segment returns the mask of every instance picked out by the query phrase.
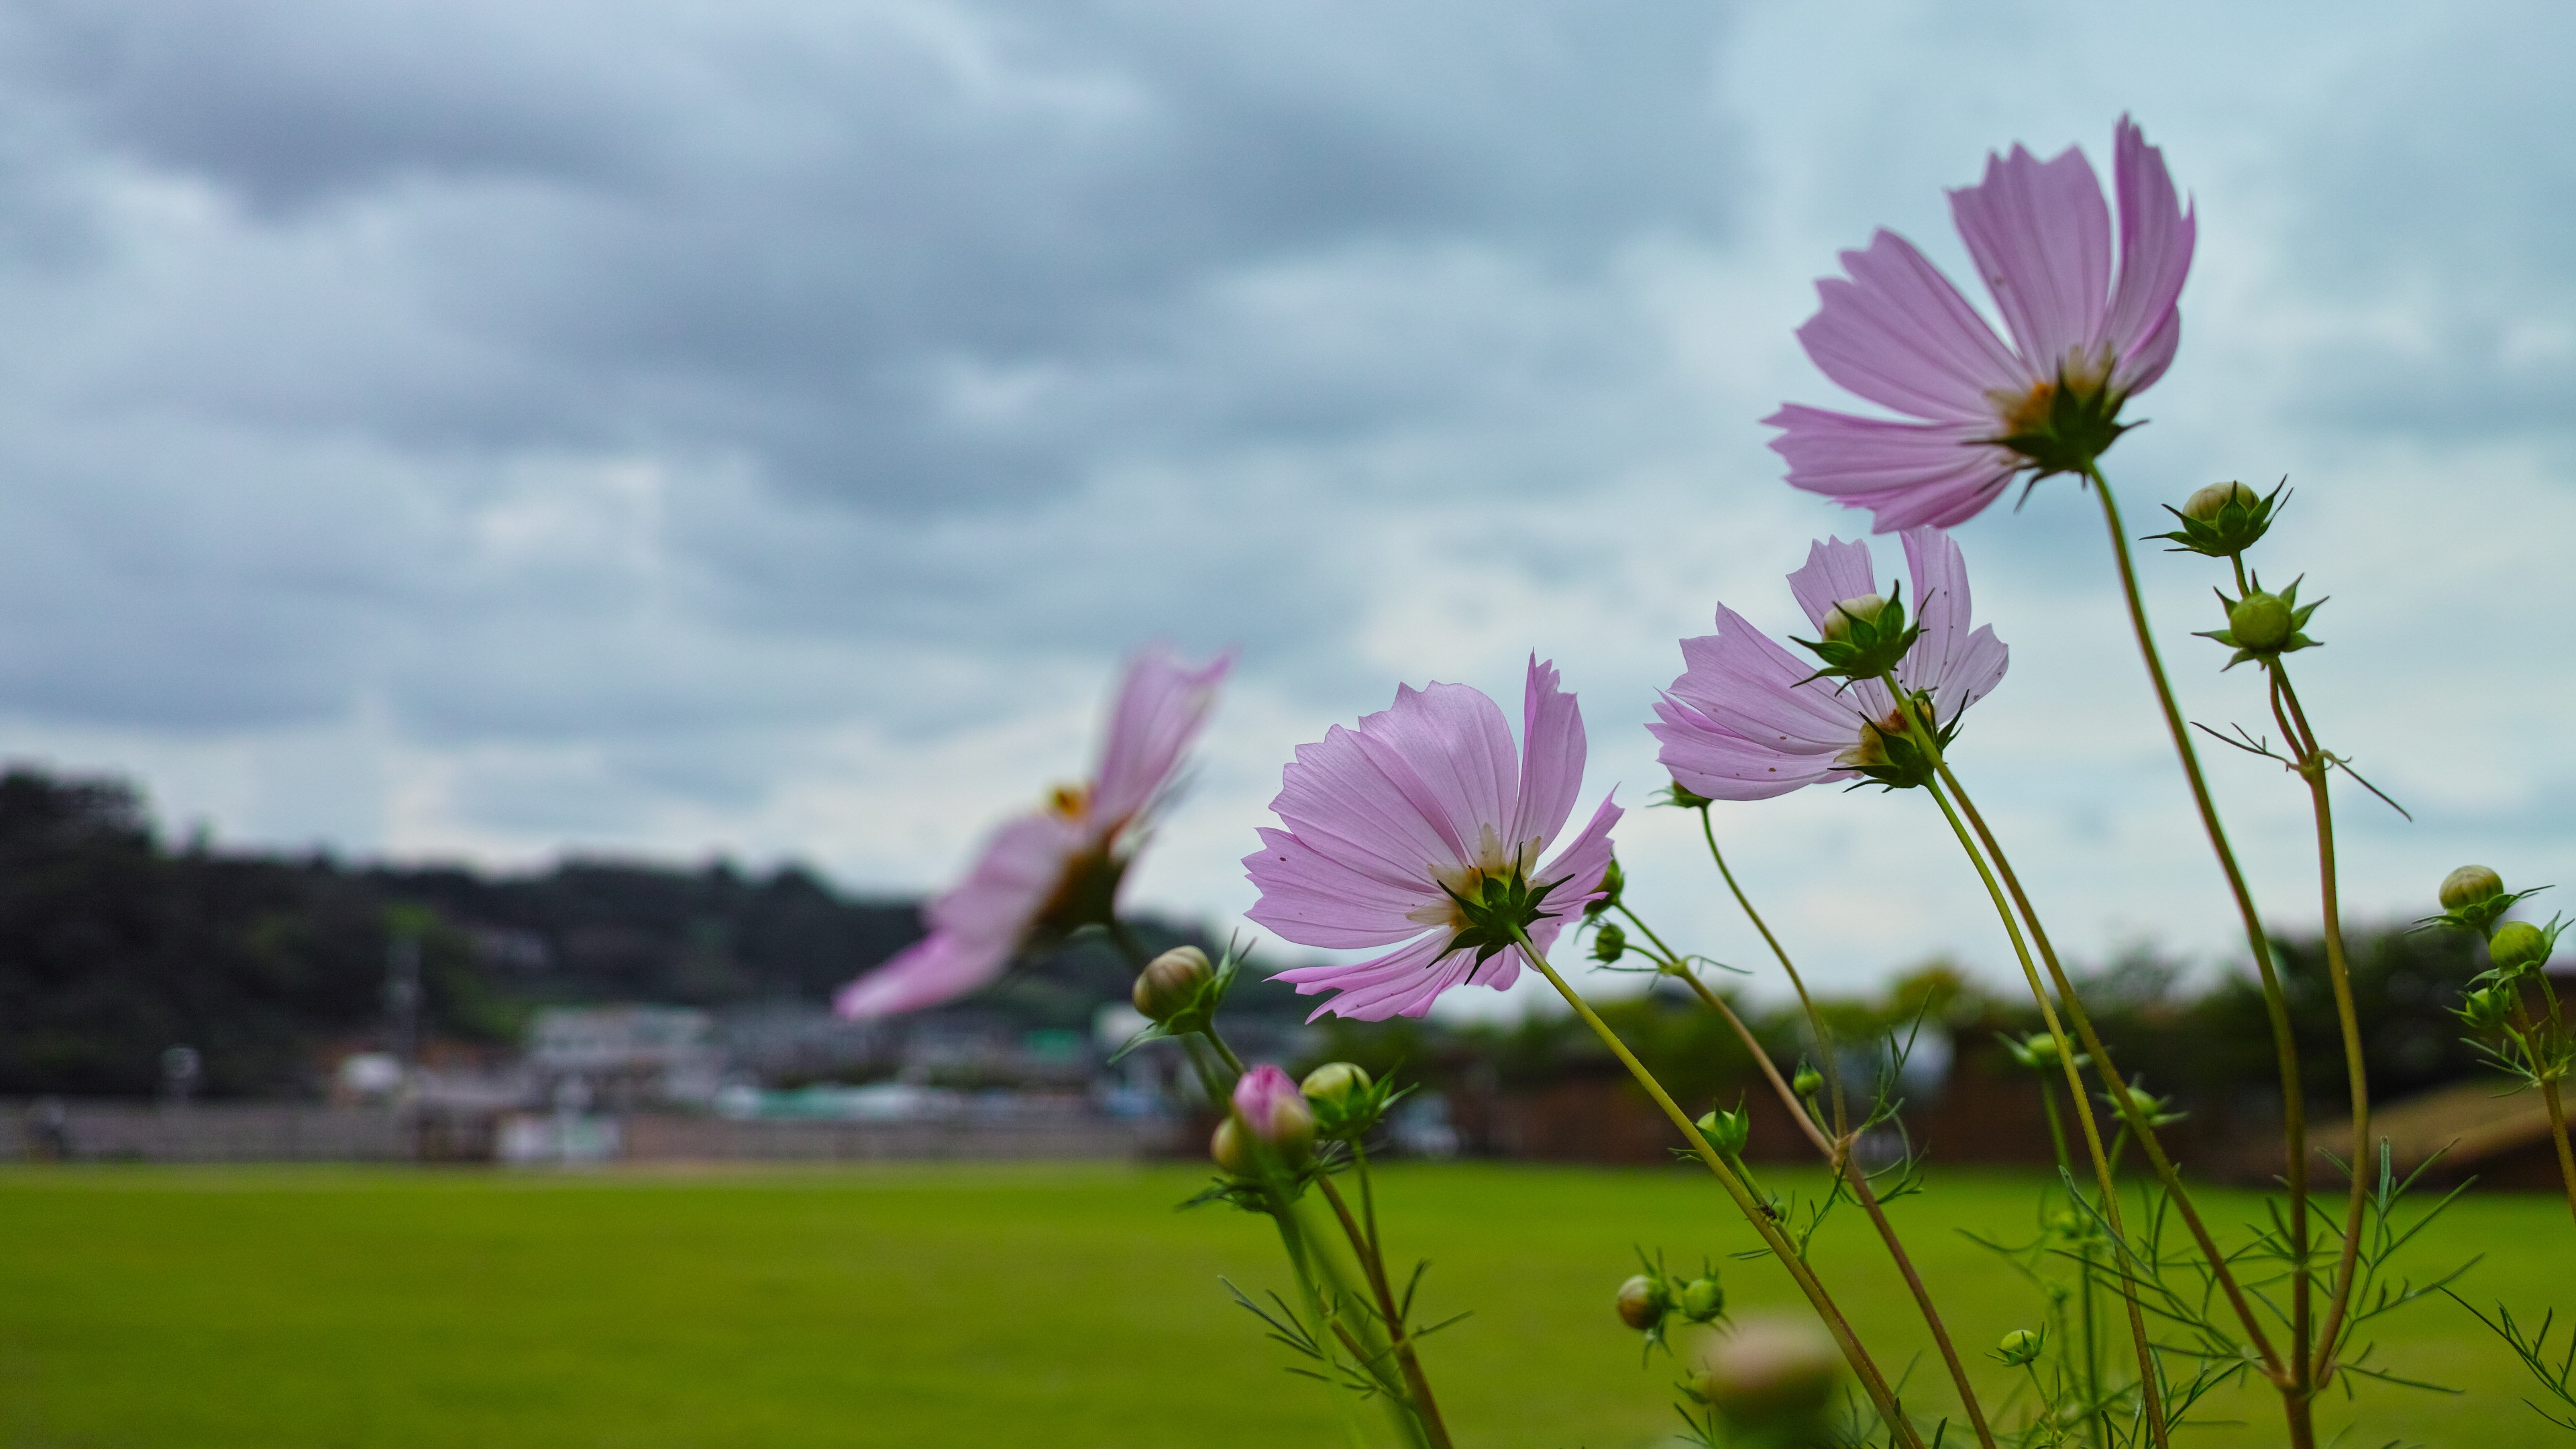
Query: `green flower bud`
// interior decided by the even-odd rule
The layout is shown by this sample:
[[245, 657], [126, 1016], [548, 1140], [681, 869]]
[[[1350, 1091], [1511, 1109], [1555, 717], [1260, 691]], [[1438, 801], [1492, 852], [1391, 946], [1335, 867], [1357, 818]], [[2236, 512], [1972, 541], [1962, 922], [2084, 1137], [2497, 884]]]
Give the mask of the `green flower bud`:
[[1599, 963], [1610, 964], [1619, 961], [1625, 953], [1626, 945], [1624, 930], [1615, 923], [1603, 923], [1597, 928], [1592, 947], [1592, 955]]
[[1659, 1324], [1669, 1309], [1668, 1297], [1663, 1284], [1657, 1279], [1642, 1274], [1632, 1276], [1623, 1282], [1618, 1291], [1616, 1305], [1619, 1318], [1629, 1328], [1642, 1331], [1649, 1330]]
[[1597, 917], [1619, 904], [1624, 888], [1624, 871], [1615, 857], [1608, 867], [1599, 885], [1601, 896], [1586, 903], [1581, 910], [1586, 917]]
[[1312, 1101], [1329, 1103], [1338, 1107], [1347, 1105], [1353, 1094], [1366, 1091], [1372, 1084], [1371, 1079], [1363, 1069], [1352, 1063], [1337, 1061], [1319, 1066], [1304, 1077], [1300, 1085], [1300, 1094]]
[[2266, 534], [2283, 498], [2285, 486], [2267, 497], [2238, 482], [2215, 483], [2194, 492], [2180, 509], [2167, 508], [2182, 526], [2179, 530], [2153, 536], [2175, 542], [2178, 551], [2190, 551], [2217, 558], [2239, 557]]
[[2468, 992], [2456, 1013], [2472, 1031], [2482, 1036], [2499, 1036], [2510, 1025], [2518, 995], [2514, 987], [2506, 986], [2492, 986]]
[[1739, 1157], [1749, 1141], [1750, 1125], [1749, 1113], [1741, 1107], [1730, 1111], [1713, 1109], [1695, 1124], [1721, 1158], [1731, 1160]]
[[1247, 1139], [1236, 1118], [1229, 1116], [1217, 1125], [1211, 1140], [1210, 1152], [1213, 1160], [1227, 1174], [1237, 1177], [1251, 1177], [1259, 1171]]
[[2191, 494], [2180, 511], [2184, 518], [2194, 522], [2211, 523], [2217, 522], [2224, 510], [2231, 502], [2245, 509], [2255, 508], [2263, 501], [2260, 495], [2239, 481], [2226, 481], [2205, 486]]
[[2027, 1329], [2018, 1329], [2007, 1333], [1999, 1342], [1997, 1354], [2006, 1365], [2018, 1367], [2030, 1364], [2039, 1357], [2043, 1342], [2043, 1334]]
[[1848, 640], [1856, 623], [1874, 626], [1889, 602], [1885, 597], [1872, 593], [1839, 601], [1830, 608], [1820, 627], [1823, 638], [1836, 641]]
[[1842, 1365], [1841, 1352], [1819, 1326], [1802, 1319], [1764, 1317], [1750, 1319], [1707, 1348], [1701, 1372], [1690, 1381], [1693, 1394], [1714, 1407], [1739, 1431], [1780, 1432], [1820, 1417], [1831, 1402]]
[[2228, 613], [2229, 631], [2238, 648], [2258, 653], [2274, 650], [2289, 640], [2295, 631], [2292, 607], [2279, 596], [2258, 590], [2250, 592], [2231, 606]]
[[2489, 955], [2496, 969], [2509, 975], [2537, 969], [2545, 964], [2551, 952], [2552, 944], [2542, 929], [2527, 922], [2516, 921], [2497, 926], [2489, 940]]
[[2446, 911], [2459, 912], [2505, 893], [2499, 873], [2484, 865], [2464, 865], [2450, 872], [2442, 881], [2438, 893], [2440, 903]]
[[1681, 1289], [1679, 1306], [1683, 1316], [1695, 1323], [1708, 1324], [1723, 1314], [1726, 1298], [1722, 1286], [1713, 1274], [1692, 1279]]
[[1213, 970], [1204, 952], [1193, 946], [1182, 946], [1162, 953], [1147, 964], [1136, 980], [1130, 997], [1136, 1010], [1151, 1020], [1162, 1023], [1196, 1002], [1202, 989], [1213, 977]]
[[1802, 1061], [1792, 1079], [1793, 1093], [1801, 1098], [1813, 1097], [1822, 1089], [1824, 1082], [1822, 1075], [1816, 1068]]

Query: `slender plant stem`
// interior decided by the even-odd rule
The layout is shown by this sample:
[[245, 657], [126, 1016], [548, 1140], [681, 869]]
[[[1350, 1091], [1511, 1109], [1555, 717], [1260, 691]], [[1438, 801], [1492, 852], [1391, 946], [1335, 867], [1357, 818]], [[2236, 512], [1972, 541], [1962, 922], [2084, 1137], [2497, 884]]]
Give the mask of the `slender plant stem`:
[[[2043, 985], [2010, 905], [1969, 831], [1936, 782], [1927, 781], [1924, 786], [1941, 810], [1983, 882], [2006, 930], [2060, 1057], [2061, 1066], [2103, 1197], [2103, 1211], [2114, 1236], [2125, 1249], [2126, 1240], [2113, 1174], [2075, 1062], [2076, 1052]], [[2141, 1376], [2140, 1390], [2151, 1438], [2159, 1449], [2166, 1449], [2168, 1442], [2152, 1348], [2130, 1273], [2122, 1272], [2122, 1287]], [[1906, 716], [1918, 743], [1937, 759], [1937, 748], [1900, 692], [1899, 712]]]
[[2124, 526], [2112, 491], [2097, 466], [2088, 464], [2084, 472], [2100, 500], [2135, 638], [2207, 836], [2233, 896], [2265, 996], [2283, 1095], [2285, 1164], [2291, 1258], [2294, 1265], [2293, 1341], [2287, 1363], [2291, 1381], [2282, 1385], [2294, 1449], [2308, 1449], [2315, 1439], [2309, 1405], [2312, 1393], [2308, 1312], [2308, 1170], [2304, 1096], [2287, 1004], [2260, 915], [2226, 836], [2185, 721], [2154, 643]]
[[1939, 772], [1995, 867], [2031, 933], [2031, 939], [2095, 1068], [2149, 1159], [2150, 1165], [2182, 1218], [2264, 1364], [2266, 1375], [2280, 1383], [2284, 1370], [2259, 1317], [2235, 1277], [2228, 1258], [2206, 1226], [2147, 1116], [2140, 1110], [2087, 1013], [2005, 851], [1970, 797], [1944, 762]]
[[[2525, 1059], [2538, 1079], [2560, 1165], [2563, 1185], [2570, 1205], [2571, 1215], [2576, 1215], [2576, 1149], [2572, 1149], [2566, 1115], [2555, 1075], [2548, 1075], [2556, 1063], [2543, 1061], [2540, 1046], [2541, 1036], [2538, 1024], [2523, 998], [2519, 985], [2508, 985], [2514, 996], [2516, 1023], [2523, 1037]], [[2558, 1016], [2557, 1003], [2553, 992], [2551, 998], [2551, 1019], [2554, 1027]], [[2549, 990], [2544, 978], [2543, 989]]]
[[2576, 1215], [2576, 1148], [2571, 1148], [2570, 1130], [2555, 1078], [2544, 1078], [2540, 1089], [2548, 1112], [2564, 1185], [2572, 1215]]
[[1709, 806], [1704, 802], [1696, 807], [1710, 856], [1741, 910], [1764, 940], [1783, 969], [1798, 996], [1811, 1033], [1816, 1040], [1828, 1086], [1833, 1113], [1833, 1132], [1837, 1141], [1845, 1141], [1849, 1135], [1845, 1093], [1840, 1078], [1838, 1058], [1833, 1039], [1801, 976], [1783, 947], [1733, 875], [1715, 839]]
[[1987, 1449], [1997, 1449], [1980, 1402], [1936, 1306], [1880, 1202], [1849, 1140], [1829, 1141], [1817, 1127], [1751, 1031], [1727, 1003], [1685, 966], [1676, 962], [1676, 971], [1706, 1005], [1728, 1023], [1754, 1058], [1792, 1118], [1801, 1125], [1812, 1144], [1847, 1182], [1905, 1281], [1943, 1359], [1979, 1443]]
[[1364, 1232], [1328, 1176], [1320, 1176], [1316, 1182], [1335, 1213], [1363, 1269], [1391, 1343], [1404, 1381], [1408, 1403], [1418, 1418], [1432, 1449], [1452, 1449], [1450, 1437], [1440, 1416], [1428, 1382], [1420, 1366], [1402, 1314], [1394, 1299], [1372, 1229]]
[[2326, 1315], [2316, 1334], [2309, 1380], [2320, 1392], [2332, 1378], [2339, 1338], [2356, 1284], [2357, 1263], [2369, 1196], [2368, 1174], [2370, 1113], [2367, 1070], [2340, 918], [2338, 865], [2329, 781], [2333, 760], [2324, 753], [2293, 689], [2285, 666], [2275, 657], [2269, 670], [2273, 711], [2294, 753], [2294, 769], [2306, 781], [2314, 815], [2325, 950], [2346, 1062], [2351, 1108], [2351, 1155], [2347, 1165], [2349, 1195], [2342, 1242]]
[[1892, 1389], [1823, 1285], [1732, 1165], [1720, 1156], [1670, 1094], [1581, 995], [1570, 986], [1523, 931], [1514, 928], [1515, 945], [1625, 1067], [1671, 1121], [1789, 1273], [1834, 1338], [1884, 1422], [1900, 1443], [1923, 1449], [1922, 1440], [1903, 1413]]

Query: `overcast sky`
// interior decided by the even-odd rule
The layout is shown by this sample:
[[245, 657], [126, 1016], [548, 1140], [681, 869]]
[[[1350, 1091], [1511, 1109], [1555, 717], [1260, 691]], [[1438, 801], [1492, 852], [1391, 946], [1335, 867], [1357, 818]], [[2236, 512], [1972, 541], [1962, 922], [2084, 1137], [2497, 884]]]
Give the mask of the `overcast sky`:
[[[1641, 723], [1718, 598], [1771, 625], [1797, 617], [1780, 575], [1866, 519], [1786, 489], [1758, 421], [1783, 399], [1840, 404], [1791, 339], [1835, 253], [1889, 224], [1957, 267], [1941, 188], [1973, 181], [1991, 146], [2107, 150], [2125, 110], [2164, 148], [2202, 221], [2181, 357], [2108, 463], [2138, 519], [2214, 478], [2291, 479], [2298, 499], [2258, 562], [2330, 596], [2300, 676], [2324, 732], [2417, 817], [2347, 798], [2349, 901], [2366, 918], [2420, 914], [2448, 866], [2482, 858], [2515, 883], [2576, 879], [2563, 541], [2575, 523], [2576, 13], [2563, 6], [1441, 3], [417, 3], [0, 3], [0, 753], [139, 778], [167, 823], [233, 841], [526, 865], [569, 851], [814, 862], [852, 889], [917, 891], [955, 871], [993, 819], [1084, 767], [1104, 685], [1140, 640], [1241, 653], [1196, 783], [1133, 885], [1139, 903], [1228, 920], [1251, 903], [1238, 866], [1291, 747], [1433, 678], [1516, 692], [1528, 650], [1557, 659], [1593, 726], [1592, 785], [1636, 806], [1662, 781]], [[2071, 949], [2224, 952], [2232, 926], [2120, 622], [2097, 513], [2062, 479], [1962, 530], [1981, 613], [2014, 649], [2011, 676], [1972, 716], [1958, 755]], [[2011, 971], [1994, 919], [1921, 795], [1819, 792], [1720, 813], [1753, 886], [1820, 975], [1856, 984], [1937, 954]], [[2316, 916], [2302, 793], [2271, 765], [2211, 760], [2269, 913], [2292, 928]], [[2167, 651], [2197, 718], [2259, 724], [2259, 681], [2188, 632], [2219, 625], [2206, 560], [2144, 553]], [[1681, 817], [1653, 810], [1623, 832], [1640, 905], [1692, 946], [1753, 962]]]

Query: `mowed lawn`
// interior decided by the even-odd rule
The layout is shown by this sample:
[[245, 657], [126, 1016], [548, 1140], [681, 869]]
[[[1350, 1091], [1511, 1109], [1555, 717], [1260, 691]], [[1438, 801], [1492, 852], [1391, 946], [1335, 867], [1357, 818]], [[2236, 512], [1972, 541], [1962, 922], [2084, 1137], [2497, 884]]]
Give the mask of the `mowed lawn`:
[[[1220, 1274], [1254, 1291], [1286, 1286], [1267, 1223], [1225, 1209], [1173, 1210], [1203, 1179], [1189, 1167], [922, 1166], [801, 1171], [550, 1175], [462, 1171], [94, 1168], [0, 1170], [0, 1442], [10, 1446], [626, 1446], [764, 1445], [1322, 1446], [1348, 1443], [1330, 1402], [1224, 1293]], [[1670, 1366], [1647, 1364], [1607, 1306], [1637, 1243], [1691, 1265], [1753, 1243], [1712, 1185], [1688, 1173], [1448, 1164], [1383, 1173], [1384, 1222], [1396, 1252], [1431, 1258], [1427, 1311], [1475, 1315], [1426, 1343], [1428, 1366], [1462, 1445], [1610, 1449], [1667, 1442]], [[2524, 1407], [2518, 1367], [2458, 1307], [2436, 1299], [2389, 1323], [2378, 1362], [2474, 1392], [2461, 1398], [2367, 1385], [2354, 1446], [2543, 1444], [2557, 1434]], [[2029, 1289], [1956, 1229], [2026, 1227], [2032, 1179], [1954, 1174], [1895, 1209], [1966, 1346], [1981, 1356], [2005, 1330], [2037, 1321]], [[2419, 1275], [2483, 1253], [2463, 1289], [2529, 1313], [2576, 1306], [2576, 1230], [2555, 1198], [2490, 1194], [2459, 1204], [2410, 1259]], [[1919, 1325], [1856, 1217], [1829, 1225], [1818, 1256], [1826, 1277], [1894, 1367], [1923, 1351]], [[2247, 1422], [2178, 1437], [2191, 1446], [2280, 1443], [2270, 1402], [2249, 1392], [2228, 1408]], [[1788, 1302], [1786, 1277], [1767, 1263], [1724, 1265], [1737, 1306]], [[1912, 1370], [1918, 1399], [1947, 1398], [1928, 1354]], [[2220, 1194], [2210, 1206], [2233, 1222], [2251, 1200]]]

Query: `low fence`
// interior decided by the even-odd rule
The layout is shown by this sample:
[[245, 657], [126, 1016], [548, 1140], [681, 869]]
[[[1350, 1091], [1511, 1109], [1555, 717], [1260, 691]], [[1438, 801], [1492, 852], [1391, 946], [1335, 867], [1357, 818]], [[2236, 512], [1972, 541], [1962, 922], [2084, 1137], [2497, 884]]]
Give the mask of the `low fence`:
[[0, 1160], [173, 1163], [598, 1161], [691, 1162], [1067, 1159], [1129, 1159], [1169, 1154], [1180, 1131], [1171, 1121], [1118, 1119], [1067, 1108], [908, 1121], [744, 1120], [677, 1114], [633, 1114], [611, 1119], [262, 1103], [203, 1103], [167, 1107], [126, 1101], [0, 1102]]

